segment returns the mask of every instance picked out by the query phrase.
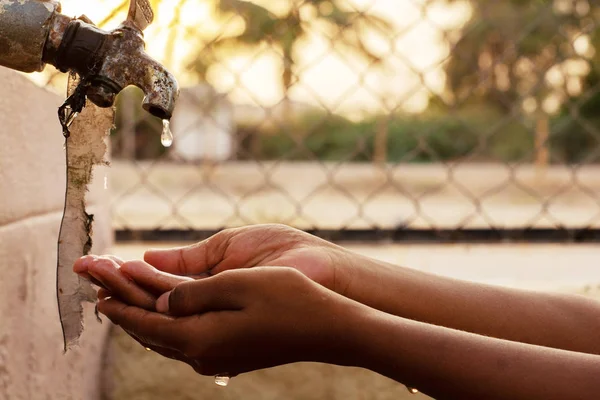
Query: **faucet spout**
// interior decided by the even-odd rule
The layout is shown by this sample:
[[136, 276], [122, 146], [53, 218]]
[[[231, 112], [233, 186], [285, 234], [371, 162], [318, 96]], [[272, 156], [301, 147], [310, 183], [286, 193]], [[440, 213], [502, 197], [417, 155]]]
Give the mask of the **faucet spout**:
[[97, 28], [85, 15], [76, 20], [62, 14], [59, 0], [0, 0], [0, 65], [26, 72], [41, 71], [46, 64], [52, 64], [62, 72], [74, 71], [85, 81], [87, 98], [101, 108], [113, 106], [117, 94], [127, 86], [134, 85], [144, 91], [145, 96], [142, 107], [157, 118], [171, 119], [179, 92], [177, 80], [166, 68], [148, 55], [145, 50], [143, 31], [153, 20], [154, 16], [149, 0], [131, 0], [127, 19], [116, 30], [108, 31]]
[[147, 56], [142, 55], [139, 62], [140, 67], [145, 73], [139, 75], [139, 80], [135, 83], [145, 94], [142, 105], [143, 108], [151, 114], [162, 119], [171, 119], [179, 92], [178, 83], [174, 76], [164, 67], [159, 63]]
[[145, 94], [142, 106], [149, 113], [159, 118], [169, 120], [172, 116], [179, 93], [178, 83], [174, 76], [161, 64], [146, 53], [143, 34], [134, 22], [127, 20], [116, 29], [110, 32], [103, 31], [92, 24], [81, 20], [73, 20], [67, 21], [63, 18], [57, 18], [50, 35], [46, 52], [47, 60], [63, 71], [73, 70], [89, 81], [90, 85], [86, 93], [90, 101], [101, 107], [109, 107], [113, 105], [117, 94], [125, 88], [132, 85], [140, 88]]
[[178, 83], [174, 76], [161, 64], [146, 53], [142, 33], [131, 23], [127, 21], [110, 34], [108, 50], [104, 57], [102, 68], [98, 72], [92, 79], [92, 92], [88, 91], [88, 97], [93, 101], [101, 102], [105, 100], [112, 103], [110, 93], [117, 93], [124, 88], [131, 85], [137, 86], [144, 92], [145, 96], [142, 104], [143, 108], [151, 114], [162, 119], [171, 119], [179, 93]]

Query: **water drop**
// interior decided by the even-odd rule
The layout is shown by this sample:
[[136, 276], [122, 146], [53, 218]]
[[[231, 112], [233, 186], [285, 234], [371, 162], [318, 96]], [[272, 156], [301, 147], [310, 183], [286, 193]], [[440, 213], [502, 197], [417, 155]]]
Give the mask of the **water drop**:
[[164, 118], [163, 123], [163, 128], [161, 136], [161, 144], [165, 147], [167, 148], [171, 146], [173, 142], [173, 135], [170, 129], [170, 121]]
[[415, 388], [409, 387], [408, 388], [407, 386], [408, 391], [412, 394], [416, 394], [420, 392]]
[[230, 378], [229, 376], [225, 375], [216, 375], [215, 378], [215, 384], [225, 387], [228, 385]]
[[147, 347], [145, 347], [146, 352], [147, 351], [151, 351], [151, 349]]
[[108, 188], [108, 177], [106, 176], [104, 176], [104, 189], [107, 190]]

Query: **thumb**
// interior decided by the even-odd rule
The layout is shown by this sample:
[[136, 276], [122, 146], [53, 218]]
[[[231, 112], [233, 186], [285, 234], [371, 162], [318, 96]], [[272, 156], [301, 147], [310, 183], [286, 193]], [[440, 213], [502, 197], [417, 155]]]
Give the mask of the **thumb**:
[[174, 289], [160, 296], [156, 303], [156, 310], [161, 313], [168, 313], [174, 316], [188, 316], [196, 314], [201, 314], [214, 311], [239, 310], [243, 309], [243, 295], [245, 284], [237, 276], [228, 273], [224, 273], [219, 275], [201, 280], [197, 280], [178, 284]]
[[209, 269], [213, 266], [208, 263], [208, 254], [211, 253], [207, 247], [209, 242], [207, 240], [188, 246], [164, 249], [153, 249], [147, 250], [144, 254], [144, 261], [161, 271], [176, 275], [191, 276], [199, 278], [209, 275]]

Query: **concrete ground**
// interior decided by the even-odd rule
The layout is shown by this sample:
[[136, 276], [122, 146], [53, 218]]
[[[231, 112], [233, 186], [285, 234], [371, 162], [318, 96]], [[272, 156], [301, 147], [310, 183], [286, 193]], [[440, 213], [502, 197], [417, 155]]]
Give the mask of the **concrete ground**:
[[[197, 376], [188, 366], [171, 361], [144, 350], [119, 329], [113, 329], [104, 379], [107, 400], [210, 399], [228, 399], [269, 400], [273, 399], [314, 400], [330, 399], [341, 400], [373, 399], [378, 400], [427, 399], [426, 395], [410, 395], [404, 386], [366, 370], [308, 363], [290, 365], [243, 375], [234, 379], [228, 388], [217, 387], [210, 378]], [[354, 251], [393, 263], [447, 276], [492, 284], [539, 290], [554, 290], [582, 294], [600, 299], [600, 246], [588, 245], [477, 245], [473, 246], [457, 245], [452, 246], [422, 245], [354, 245], [346, 246]], [[146, 248], [179, 246], [187, 243], [140, 243], [115, 246], [112, 252], [126, 259], [140, 258]]]

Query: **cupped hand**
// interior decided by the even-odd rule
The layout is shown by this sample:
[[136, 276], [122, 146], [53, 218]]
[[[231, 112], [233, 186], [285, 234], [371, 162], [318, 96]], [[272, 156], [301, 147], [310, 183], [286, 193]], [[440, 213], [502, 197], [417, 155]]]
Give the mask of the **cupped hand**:
[[73, 271], [101, 288], [101, 294], [107, 295], [118, 294], [124, 302], [147, 309], [154, 310], [157, 297], [171, 290], [179, 283], [195, 280], [194, 278], [170, 274], [159, 270], [147, 263], [138, 260], [124, 261], [113, 255], [97, 256], [83, 256], [76, 261], [73, 267]]
[[176, 275], [202, 277], [218, 274], [224, 271], [259, 266], [284, 266], [296, 269], [314, 281], [340, 294], [344, 294], [353, 277], [353, 261], [356, 257], [343, 248], [304, 232], [284, 225], [269, 224], [251, 226], [224, 230], [206, 240], [190, 246], [163, 250], [150, 250], [145, 253], [144, 260], [159, 270]]
[[343, 365], [352, 365], [353, 328], [360, 325], [360, 314], [371, 310], [316, 283], [294, 268], [270, 266], [246, 269], [226, 270], [212, 277], [178, 284], [173, 290], [161, 296], [157, 303], [158, 313], [121, 301], [127, 296], [120, 292], [131, 288], [119, 286], [114, 297], [100, 299], [97, 310], [142, 342], [170, 353], [172, 357], [182, 359], [203, 375], [227, 374], [231, 376], [250, 371], [289, 363], [307, 361], [324, 362]]
[[[173, 289], [177, 284], [192, 281], [192, 278], [173, 275], [158, 270], [145, 262], [136, 260], [124, 261], [115, 256], [107, 255], [103, 256], [84, 256], [77, 260], [73, 267], [74, 272], [100, 287], [98, 294], [100, 300], [111, 298], [116, 298], [129, 305], [142, 309], [155, 311], [156, 307], [156, 301], [159, 296]], [[152, 350], [166, 357], [184, 362], [191, 365], [191, 361], [179, 352], [159, 347], [146, 342], [132, 332], [125, 330], [130, 336], [144, 347]]]

